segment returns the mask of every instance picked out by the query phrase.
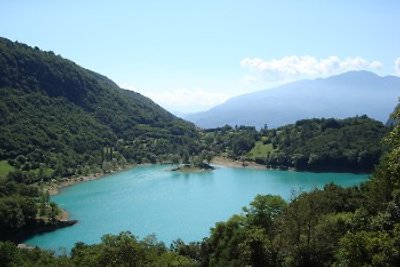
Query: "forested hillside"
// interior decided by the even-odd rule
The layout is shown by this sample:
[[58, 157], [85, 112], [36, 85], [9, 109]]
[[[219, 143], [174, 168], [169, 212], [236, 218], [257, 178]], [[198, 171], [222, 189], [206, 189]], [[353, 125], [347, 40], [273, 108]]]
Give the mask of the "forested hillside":
[[225, 156], [236, 159], [249, 160], [274, 168], [285, 168], [292, 167], [299, 170], [330, 171], [355, 171], [370, 172], [378, 162], [385, 146], [380, 141], [389, 129], [380, 122], [364, 116], [346, 119], [310, 119], [297, 121], [295, 124], [291, 124], [274, 129], [268, 129], [266, 126], [258, 132], [254, 127], [234, 127], [227, 126], [219, 128], [205, 130], [203, 137], [205, 144], [213, 149], [214, 154]]
[[174, 116], [147, 98], [137, 93], [121, 89], [109, 79], [79, 66], [73, 62], [56, 55], [52, 52], [45, 52], [36, 47], [32, 48], [26, 45], [0, 38], [0, 159], [9, 163], [14, 170], [16, 179], [32, 182], [53, 177], [63, 177], [76, 174], [84, 174], [102, 171], [108, 171], [120, 164], [167, 161], [175, 154], [187, 153], [192, 154], [197, 152], [197, 132], [194, 126]]
[[324, 170], [363, 171], [367, 172], [372, 171], [378, 162], [383, 150], [381, 142], [382, 137], [388, 132], [385, 126], [380, 122], [370, 119], [363, 115], [362, 117], [350, 118], [342, 120], [330, 119], [314, 119], [297, 121], [294, 125], [289, 125], [272, 130], [266, 132], [266, 137], [262, 142], [266, 145], [271, 144], [273, 150], [264, 159], [255, 157], [260, 163], [264, 161], [267, 165], [276, 166], [287, 166], [302, 170], [308, 169], [315, 170]]

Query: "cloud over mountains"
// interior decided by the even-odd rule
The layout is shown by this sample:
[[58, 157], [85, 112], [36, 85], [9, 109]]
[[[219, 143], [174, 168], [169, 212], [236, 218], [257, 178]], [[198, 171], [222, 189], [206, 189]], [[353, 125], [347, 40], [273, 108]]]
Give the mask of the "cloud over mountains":
[[382, 67], [382, 63], [378, 61], [369, 61], [361, 57], [351, 57], [343, 59], [336, 56], [332, 56], [320, 59], [312, 56], [288, 56], [278, 59], [266, 60], [259, 58], [246, 58], [241, 61], [241, 66], [259, 73], [267, 80], [290, 80], [304, 78], [308, 77], [327, 76], [341, 73], [353, 70], [376, 70]]

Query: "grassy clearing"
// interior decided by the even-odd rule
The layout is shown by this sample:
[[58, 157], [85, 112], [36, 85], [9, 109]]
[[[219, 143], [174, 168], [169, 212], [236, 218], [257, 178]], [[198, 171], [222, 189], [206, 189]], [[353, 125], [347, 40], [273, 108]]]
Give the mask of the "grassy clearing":
[[267, 157], [268, 153], [273, 154], [275, 150], [272, 145], [271, 143], [267, 144], [265, 144], [261, 141], [257, 141], [255, 144], [255, 145], [252, 150], [248, 153], [248, 157], [253, 158], [260, 158]]
[[2, 178], [6, 177], [8, 173], [14, 170], [13, 166], [10, 165], [7, 161], [3, 160], [4, 161], [0, 161], [0, 178]]

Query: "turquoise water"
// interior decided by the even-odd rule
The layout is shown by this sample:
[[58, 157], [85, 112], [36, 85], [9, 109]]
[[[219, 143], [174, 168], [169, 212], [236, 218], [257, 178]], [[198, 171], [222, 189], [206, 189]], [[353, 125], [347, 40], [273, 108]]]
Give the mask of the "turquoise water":
[[293, 190], [310, 190], [316, 187], [320, 188], [331, 181], [344, 186], [356, 185], [367, 179], [367, 175], [363, 175], [344, 173], [318, 173], [219, 167], [215, 171], [209, 172], [184, 174], [170, 171], [171, 166], [161, 165], [154, 165], [134, 168], [130, 170], [111, 175], [98, 180], [78, 184], [64, 189], [51, 199], [70, 213], [70, 218], [80, 220], [76, 225], [48, 233], [35, 236], [25, 243], [61, 252], [70, 250], [76, 242], [95, 243], [99, 242], [102, 235], [109, 233], [115, 234], [128, 230], [141, 238], [154, 233], [159, 240], [163, 241], [168, 245], [177, 238], [181, 238], [185, 241], [199, 241], [204, 237], [209, 235], [209, 229], [214, 226], [215, 222], [226, 220], [235, 213], [240, 213], [242, 207], [248, 205], [256, 194], [279, 194], [287, 200], [291, 198]]

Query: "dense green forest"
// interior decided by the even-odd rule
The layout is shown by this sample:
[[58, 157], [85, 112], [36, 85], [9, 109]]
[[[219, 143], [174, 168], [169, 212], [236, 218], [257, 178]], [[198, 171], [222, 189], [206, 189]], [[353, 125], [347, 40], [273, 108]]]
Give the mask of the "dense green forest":
[[263, 142], [265, 144], [271, 143], [273, 149], [276, 149], [276, 153], [269, 154], [265, 159], [265, 163], [274, 166], [284, 165], [299, 169], [326, 170], [341, 170], [364, 171], [368, 172], [373, 170], [374, 164], [378, 163], [383, 148], [379, 143], [387, 130], [382, 123], [363, 116], [361, 117], [351, 118], [342, 120], [330, 119], [317, 119], [297, 121], [294, 125], [290, 125], [279, 128], [275, 130], [267, 131], [266, 138]]
[[254, 127], [239, 126], [234, 128], [229, 126], [205, 130], [203, 136], [205, 144], [213, 149], [213, 153], [236, 159], [251, 160], [268, 167], [281, 168], [293, 167], [299, 170], [327, 171], [355, 171], [370, 172], [378, 162], [384, 148], [381, 140], [388, 130], [382, 123], [364, 116], [345, 119], [308, 119], [298, 121], [294, 124], [283, 126], [276, 129], [268, 129], [266, 126], [258, 132]]
[[80, 67], [74, 63], [54, 54], [1, 38], [0, 43], [0, 160], [6, 160], [13, 167], [14, 173], [13, 178], [32, 183], [38, 181], [53, 178], [92, 173], [111, 170], [129, 163], [138, 163], [170, 161], [173, 155], [192, 154], [198, 153], [198, 133], [193, 125], [174, 116], [157, 105], [149, 99], [137, 93], [121, 89], [106, 77]]

